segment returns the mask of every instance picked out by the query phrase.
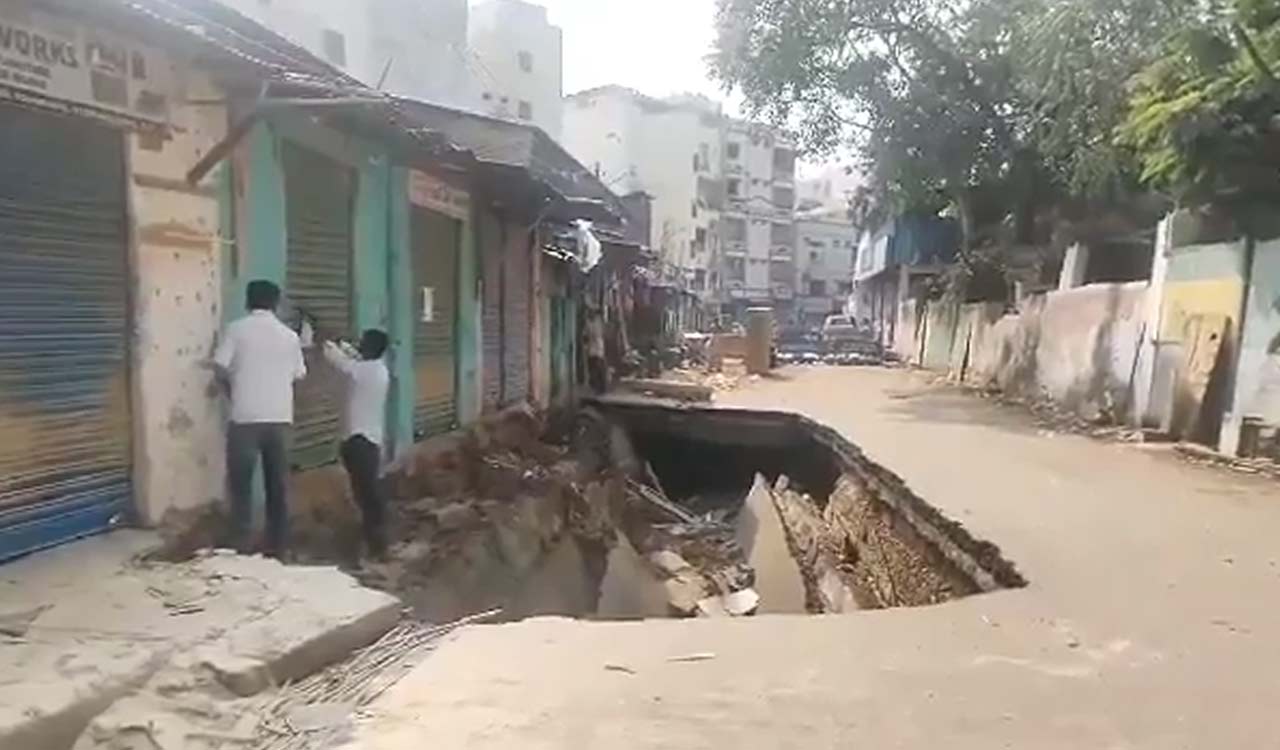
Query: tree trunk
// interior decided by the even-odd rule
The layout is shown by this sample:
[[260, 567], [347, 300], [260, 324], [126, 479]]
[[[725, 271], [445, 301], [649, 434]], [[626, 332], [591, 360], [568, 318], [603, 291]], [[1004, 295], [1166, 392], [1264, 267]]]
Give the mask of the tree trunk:
[[973, 269], [971, 260], [975, 231], [975, 221], [973, 211], [971, 190], [966, 187], [955, 190], [955, 200], [959, 216], [961, 233], [959, 251], [959, 259], [966, 268]]

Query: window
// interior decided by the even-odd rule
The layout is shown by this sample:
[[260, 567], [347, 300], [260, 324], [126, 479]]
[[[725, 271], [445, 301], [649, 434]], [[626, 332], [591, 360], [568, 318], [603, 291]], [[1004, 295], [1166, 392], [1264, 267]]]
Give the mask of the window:
[[533, 69], [533, 56], [531, 52], [527, 51], [520, 51], [518, 54], [518, 61], [520, 69], [524, 72], [531, 73]]
[[735, 142], [727, 144], [727, 157], [732, 160], [736, 160], [740, 158], [740, 152], [741, 148], [740, 144]]
[[699, 145], [699, 155], [701, 167], [701, 171], [710, 171], [710, 148], [708, 144], [703, 143]]
[[845, 295], [852, 293], [853, 287], [853, 283], [850, 281], [842, 281], [838, 283], [838, 290], [840, 294]]
[[695, 237], [694, 244], [695, 252], [705, 247], [707, 240], [707, 229], [699, 227], [695, 231]]
[[493, 95], [489, 92], [484, 92], [482, 95], [482, 99], [485, 101], [492, 101]]
[[696, 290], [704, 290], [706, 287], [706, 271], [702, 269], [696, 269], [694, 277], [694, 286]]
[[745, 263], [743, 258], [730, 258], [727, 262], [727, 269], [726, 273], [727, 277], [730, 281], [745, 281]]
[[818, 260], [819, 256], [818, 252], [812, 250], [809, 255], [811, 261], [815, 262]]
[[773, 203], [776, 207], [790, 210], [794, 207], [795, 199], [794, 190], [790, 188], [775, 187], [773, 190]]
[[518, 104], [518, 115], [521, 120], [532, 120], [533, 116], [532, 106], [530, 102], [521, 100]]
[[326, 29], [323, 33], [323, 49], [325, 57], [331, 62], [339, 66], [345, 67], [347, 61], [346, 56], [345, 37], [340, 33], [334, 30], [330, 30]]
[[813, 280], [809, 282], [809, 296], [818, 297], [826, 296], [826, 290], [825, 281], [821, 280]]
[[788, 149], [779, 148], [774, 151], [773, 158], [773, 167], [775, 179], [782, 179], [789, 181], [794, 177], [795, 169], [795, 153]]
[[738, 218], [727, 218], [724, 222], [724, 235], [725, 241], [729, 243], [742, 242], [746, 242], [747, 232], [747, 226], [745, 220]]
[[729, 179], [727, 183], [727, 194], [731, 197], [740, 197], [741, 193], [741, 181], [738, 179]]
[[696, 200], [691, 203], [691, 217], [696, 219], [698, 216], [698, 206]]
[[793, 225], [787, 224], [773, 223], [771, 227], [770, 237], [771, 245], [775, 247], [784, 247], [789, 248], [794, 247], [795, 241], [795, 230]]

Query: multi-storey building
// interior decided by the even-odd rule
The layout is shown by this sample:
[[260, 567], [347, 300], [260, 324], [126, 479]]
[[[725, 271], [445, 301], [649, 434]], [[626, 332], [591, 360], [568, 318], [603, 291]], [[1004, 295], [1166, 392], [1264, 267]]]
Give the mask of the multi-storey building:
[[656, 99], [616, 85], [581, 92], [566, 98], [564, 113], [564, 143], [567, 149], [621, 196], [643, 193], [651, 196], [650, 246], [657, 252], [668, 270], [704, 298], [715, 289], [720, 232], [720, 214], [725, 199], [722, 175], [724, 121], [718, 104], [702, 97], [690, 96]]
[[855, 228], [843, 212], [817, 212], [800, 215], [796, 223], [798, 240], [796, 256], [797, 276], [795, 322], [808, 328], [819, 327], [827, 315], [842, 312], [853, 289], [854, 262], [857, 249], [857, 237]]
[[269, 28], [367, 84], [400, 96], [532, 123], [558, 140], [562, 114], [562, 31], [548, 21], [546, 8], [519, 0], [488, 0], [469, 9], [465, 0], [241, 0], [220, 0], [223, 4]]
[[724, 130], [724, 171], [725, 207], [721, 224], [721, 244], [719, 300], [726, 310], [738, 315], [746, 306], [772, 305], [778, 320], [790, 320], [794, 315], [794, 304], [797, 279], [795, 207], [795, 174], [796, 154], [793, 146], [773, 128], [732, 119]]
[[789, 318], [793, 313], [796, 279], [795, 250], [795, 152], [791, 144], [769, 127], [725, 118], [719, 105], [703, 97], [683, 96], [655, 99], [621, 87], [611, 86], [578, 93], [566, 99], [564, 141], [567, 149], [621, 195], [642, 192], [652, 196], [651, 247], [710, 306], [735, 315], [750, 305], [769, 304]]
[[468, 0], [269, 0], [220, 0], [223, 4], [260, 23], [367, 84], [395, 94], [455, 106], [475, 106], [471, 71], [479, 65], [467, 57]]
[[562, 131], [563, 55], [562, 30], [549, 22], [546, 8], [521, 0], [488, 0], [472, 7], [467, 34], [473, 74], [479, 99], [479, 109], [489, 114], [533, 123], [558, 142]]

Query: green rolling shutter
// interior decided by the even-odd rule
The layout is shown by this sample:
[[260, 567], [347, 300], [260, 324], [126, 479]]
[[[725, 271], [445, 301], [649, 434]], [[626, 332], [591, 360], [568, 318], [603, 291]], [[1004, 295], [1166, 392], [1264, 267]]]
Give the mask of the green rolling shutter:
[[[457, 220], [425, 208], [413, 207], [412, 222], [415, 310], [415, 373], [416, 379], [414, 421], [415, 434], [420, 437], [449, 431], [457, 425], [456, 393], [457, 385], [456, 329], [461, 228]], [[424, 312], [424, 289], [431, 289], [433, 307], [429, 322]]]
[[[352, 259], [354, 175], [351, 169], [310, 150], [286, 141], [282, 149], [286, 181], [287, 267], [286, 292], [291, 303], [315, 318], [319, 330], [330, 336], [352, 336]], [[322, 356], [317, 348], [307, 352], [308, 377], [295, 387], [295, 422], [292, 460], [296, 468], [309, 468], [336, 461], [340, 426], [341, 386], [320, 360]]]

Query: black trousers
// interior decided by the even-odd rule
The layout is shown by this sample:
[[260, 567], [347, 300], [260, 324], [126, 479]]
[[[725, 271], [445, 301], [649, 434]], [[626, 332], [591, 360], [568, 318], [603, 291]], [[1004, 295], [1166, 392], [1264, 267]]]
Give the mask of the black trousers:
[[608, 388], [608, 368], [606, 362], [603, 358], [591, 356], [587, 359], [588, 377], [588, 384], [592, 391], [597, 394], [604, 394]]
[[341, 447], [341, 458], [349, 476], [354, 498], [362, 514], [364, 534], [368, 550], [372, 555], [381, 556], [387, 551], [386, 521], [386, 504], [379, 478], [381, 451], [379, 446], [361, 435], [355, 435], [346, 440]]
[[229, 493], [231, 500], [231, 546], [243, 553], [251, 553], [252, 519], [252, 479], [259, 457], [261, 457], [266, 501], [266, 553], [279, 559], [286, 550], [288, 531], [287, 486], [288, 458], [287, 443], [290, 425], [285, 423], [234, 423], [229, 426], [227, 441], [227, 458]]

